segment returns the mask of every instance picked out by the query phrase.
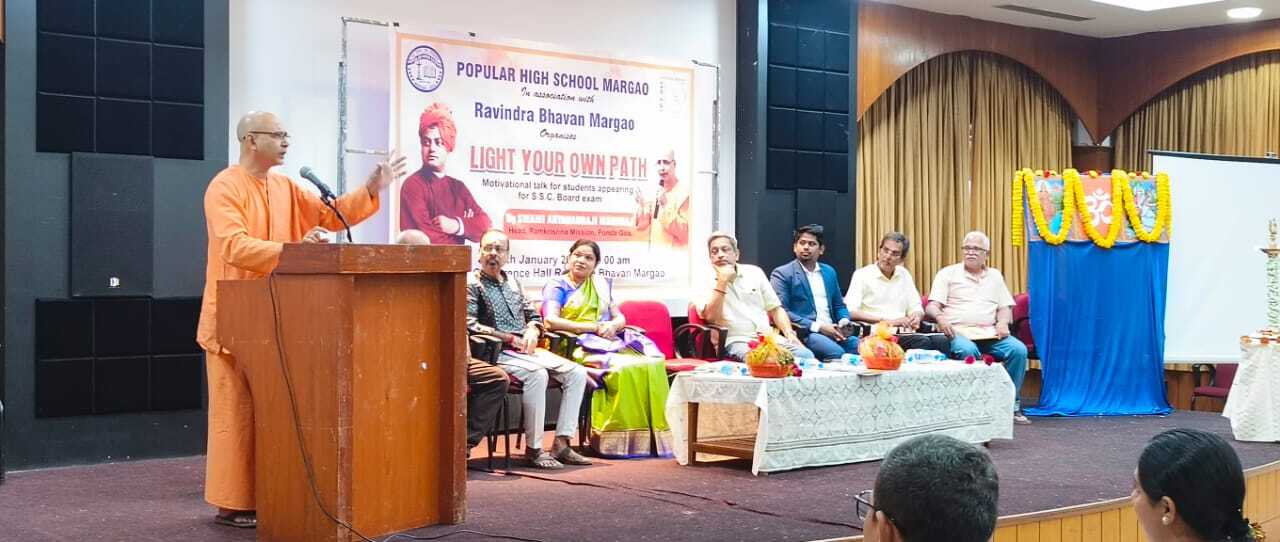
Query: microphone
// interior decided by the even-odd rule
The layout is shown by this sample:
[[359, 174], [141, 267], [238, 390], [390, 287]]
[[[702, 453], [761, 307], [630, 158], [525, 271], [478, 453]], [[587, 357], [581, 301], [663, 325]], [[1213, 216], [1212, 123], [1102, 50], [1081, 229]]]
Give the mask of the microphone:
[[352, 242], [352, 235], [350, 226], [342, 214], [333, 203], [336, 198], [334, 194], [324, 182], [318, 178], [310, 167], [305, 166], [300, 169], [299, 175], [311, 182], [321, 193], [321, 201], [333, 211], [345, 228], [348, 242]]
[[313, 170], [309, 166], [305, 166], [300, 169], [299, 174], [304, 178], [311, 182], [320, 192], [322, 200], [332, 200], [336, 197], [326, 184], [316, 176]]
[[659, 176], [658, 186], [655, 195], [653, 214], [654, 219], [658, 218], [660, 211], [661, 204], [660, 202], [663, 191], [664, 183], [664, 179]]

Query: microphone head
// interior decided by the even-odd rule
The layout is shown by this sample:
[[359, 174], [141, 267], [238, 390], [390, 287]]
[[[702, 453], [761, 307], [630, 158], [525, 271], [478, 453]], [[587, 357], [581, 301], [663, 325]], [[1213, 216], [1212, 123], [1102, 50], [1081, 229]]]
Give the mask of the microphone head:
[[303, 166], [299, 172], [300, 176], [307, 178], [309, 178], [314, 174], [309, 166]]

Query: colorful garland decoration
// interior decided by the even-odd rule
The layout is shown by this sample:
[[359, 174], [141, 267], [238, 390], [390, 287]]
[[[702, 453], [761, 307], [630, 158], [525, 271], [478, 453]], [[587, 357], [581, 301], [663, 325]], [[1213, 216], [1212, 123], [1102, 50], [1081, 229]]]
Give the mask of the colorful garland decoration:
[[1129, 179], [1132, 177], [1149, 178], [1149, 173], [1145, 172], [1138, 174], [1126, 174], [1122, 171], [1113, 172], [1113, 178], [1118, 174], [1124, 177], [1122, 187], [1124, 204], [1128, 219], [1134, 230], [1136, 236], [1139, 240], [1150, 243], [1159, 239], [1163, 230], [1167, 229], [1171, 232], [1171, 214], [1168, 176], [1164, 173], [1157, 173], [1156, 178], [1156, 192], [1157, 198], [1156, 205], [1157, 209], [1156, 220], [1151, 230], [1147, 231], [1142, 223], [1136, 204], [1134, 193]]
[[[1115, 243], [1123, 227], [1124, 214], [1120, 184], [1123, 174], [1119, 178], [1115, 175], [1119, 170], [1113, 171], [1112, 179], [1111, 206], [1112, 214], [1108, 231], [1105, 237], [1093, 226], [1094, 218], [1089, 211], [1083, 184], [1080, 180], [1079, 173], [1073, 169], [1068, 169], [1063, 171], [1064, 190], [1069, 188], [1075, 192], [1078, 211], [1081, 217], [1081, 223], [1086, 234], [1094, 243], [1103, 248], [1111, 248]], [[1090, 170], [1090, 177], [1098, 178], [1098, 173]]]
[[[1127, 173], [1118, 169], [1112, 171], [1111, 219], [1105, 236], [1093, 225], [1093, 217], [1089, 210], [1079, 172], [1073, 168], [1062, 172], [1063, 184], [1062, 219], [1057, 232], [1050, 231], [1050, 225], [1042, 207], [1035, 183], [1036, 176], [1051, 177], [1057, 173], [1050, 170], [1032, 172], [1029, 168], [1016, 171], [1013, 179], [1011, 225], [1013, 229], [1011, 239], [1014, 246], [1023, 246], [1025, 242], [1023, 201], [1030, 206], [1032, 218], [1038, 234], [1047, 244], [1058, 245], [1064, 242], [1069, 234], [1075, 213], [1079, 213], [1082, 226], [1087, 237], [1100, 247], [1112, 248], [1123, 229], [1126, 218], [1133, 227], [1136, 237], [1143, 242], [1157, 242], [1163, 233], [1171, 233], [1171, 201], [1168, 175], [1160, 172], [1156, 177], [1157, 214], [1155, 223], [1149, 232], [1142, 224], [1131, 183], [1133, 177], [1149, 179], [1150, 173]], [[1097, 179], [1098, 172], [1089, 170], [1088, 175]]]
[[[1064, 185], [1062, 219], [1057, 232], [1050, 231], [1049, 223], [1044, 213], [1035, 185], [1036, 174], [1029, 169], [1023, 169], [1016, 178], [1020, 177], [1025, 184], [1026, 198], [1031, 210], [1033, 221], [1041, 238], [1046, 242], [1053, 245], [1061, 244], [1068, 237], [1076, 208], [1074, 190], [1068, 189], [1070, 185]], [[1022, 213], [1022, 201], [1019, 196], [1014, 205], [1014, 216], [1021, 217]], [[1014, 246], [1021, 246], [1023, 241], [1022, 236], [1014, 237]], [[1056, 172], [1049, 171], [1043, 171], [1045, 178]], [[1014, 192], [1021, 192], [1020, 188]], [[1075, 170], [1066, 170], [1072, 172]]]

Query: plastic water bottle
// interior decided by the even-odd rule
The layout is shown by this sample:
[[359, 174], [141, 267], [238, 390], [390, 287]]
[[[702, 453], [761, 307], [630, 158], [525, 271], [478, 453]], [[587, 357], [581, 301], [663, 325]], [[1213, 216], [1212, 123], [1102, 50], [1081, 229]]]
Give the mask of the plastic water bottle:
[[719, 373], [725, 376], [731, 376], [733, 373], [733, 367], [727, 364], [722, 364], [719, 369]]

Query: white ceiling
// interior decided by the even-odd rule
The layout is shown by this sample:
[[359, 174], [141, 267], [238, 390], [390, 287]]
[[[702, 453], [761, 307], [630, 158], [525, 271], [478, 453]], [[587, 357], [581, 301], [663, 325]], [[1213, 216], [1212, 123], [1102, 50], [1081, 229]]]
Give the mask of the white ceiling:
[[[1212, 3], [1148, 12], [1139, 11], [1085, 0], [874, 0], [884, 3], [1034, 28], [1041, 28], [1094, 37], [1112, 37], [1151, 32], [1240, 23], [1226, 17], [1226, 10], [1235, 7], [1259, 7], [1264, 13], [1250, 21], [1280, 18], [1280, 0], [1224, 0]], [[1084, 17], [1092, 17], [1093, 20], [1076, 22], [995, 8], [995, 6], [1009, 4]]]

